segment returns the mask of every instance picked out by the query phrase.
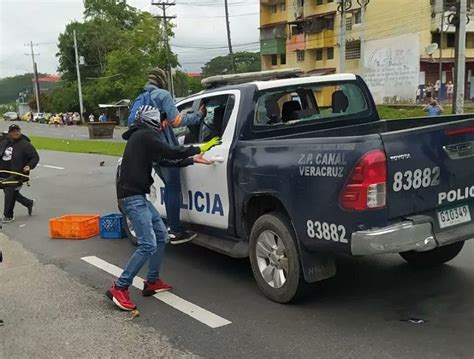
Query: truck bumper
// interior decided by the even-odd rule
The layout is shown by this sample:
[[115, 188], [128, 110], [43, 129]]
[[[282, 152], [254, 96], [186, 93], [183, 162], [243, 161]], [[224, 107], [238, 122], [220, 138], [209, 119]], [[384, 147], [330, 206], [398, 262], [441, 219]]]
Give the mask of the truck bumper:
[[397, 253], [409, 251], [419, 251], [419, 252], [431, 250], [437, 247], [450, 244], [472, 238], [474, 238], [474, 223], [455, 228], [448, 231], [436, 234], [433, 230], [433, 226], [429, 217], [419, 218], [422, 216], [417, 216], [412, 220], [408, 220], [389, 226], [382, 228], [356, 232], [353, 233], [351, 239], [351, 253], [354, 255], [372, 255], [388, 253]]

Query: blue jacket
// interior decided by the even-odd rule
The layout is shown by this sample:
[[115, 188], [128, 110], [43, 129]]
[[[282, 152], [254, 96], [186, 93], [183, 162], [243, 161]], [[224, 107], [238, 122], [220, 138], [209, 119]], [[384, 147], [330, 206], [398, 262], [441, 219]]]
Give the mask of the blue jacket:
[[163, 128], [162, 137], [169, 145], [178, 145], [178, 142], [174, 133], [173, 128], [199, 124], [203, 115], [201, 111], [190, 113], [179, 112], [171, 95], [168, 91], [151, 84], [146, 84], [145, 90], [149, 91], [152, 105], [159, 109], [161, 112], [166, 114], [166, 120], [163, 121], [162, 128]]

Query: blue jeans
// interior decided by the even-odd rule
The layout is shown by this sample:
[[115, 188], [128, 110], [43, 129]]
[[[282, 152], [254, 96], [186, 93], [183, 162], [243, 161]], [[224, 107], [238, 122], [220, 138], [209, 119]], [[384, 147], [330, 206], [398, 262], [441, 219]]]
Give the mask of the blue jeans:
[[116, 282], [116, 286], [124, 288], [128, 288], [132, 283], [134, 278], [146, 262], [149, 261], [147, 279], [148, 282], [155, 282], [159, 277], [160, 266], [164, 255], [164, 249], [165, 245], [168, 241], [168, 232], [156, 208], [148, 201], [144, 195], [135, 195], [119, 200], [125, 214], [131, 222], [137, 238], [138, 247], [127, 263], [126, 268]]
[[155, 170], [159, 175], [165, 185], [164, 200], [167, 216], [167, 223], [171, 230], [176, 233], [180, 233], [184, 231], [180, 221], [181, 192], [180, 169], [179, 167], [162, 167], [156, 166]]

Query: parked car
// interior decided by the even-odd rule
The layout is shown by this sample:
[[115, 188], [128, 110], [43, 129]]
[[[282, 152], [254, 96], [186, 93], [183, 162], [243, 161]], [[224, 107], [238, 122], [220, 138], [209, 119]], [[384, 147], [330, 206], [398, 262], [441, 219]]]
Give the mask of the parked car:
[[[295, 298], [306, 282], [316, 282], [336, 275], [335, 253], [358, 256], [398, 253], [410, 264], [417, 267], [428, 267], [445, 263], [458, 255], [465, 241], [474, 237], [474, 118], [472, 114], [412, 118], [400, 120], [380, 120], [374, 101], [367, 86], [361, 77], [351, 74], [337, 74], [250, 82], [219, 87], [228, 78], [221, 76], [206, 80], [210, 89], [182, 100], [176, 105], [180, 111], [196, 111], [203, 102], [208, 110], [201, 124], [180, 129], [178, 140], [185, 144], [203, 143], [216, 135], [222, 137], [222, 145], [213, 148], [204, 156], [216, 163], [211, 166], [190, 166], [181, 169], [182, 187], [181, 219], [199, 234], [194, 243], [233, 257], [249, 257], [255, 280], [266, 297], [285, 304]], [[157, 175], [149, 197], [161, 214], [166, 217], [163, 183]], [[132, 243], [136, 243], [132, 224], [126, 218], [124, 227]], [[229, 76], [231, 83], [244, 75]]]
[[44, 113], [34, 113], [33, 116], [33, 122], [39, 122], [43, 120], [44, 120]]
[[3, 117], [5, 121], [11, 121], [20, 120], [18, 113], [11, 111], [3, 114]]

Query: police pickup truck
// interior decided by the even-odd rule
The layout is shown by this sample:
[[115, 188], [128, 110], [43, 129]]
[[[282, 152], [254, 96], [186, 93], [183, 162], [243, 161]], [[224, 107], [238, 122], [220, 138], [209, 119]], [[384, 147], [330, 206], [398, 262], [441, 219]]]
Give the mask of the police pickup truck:
[[[196, 111], [202, 102], [206, 104], [207, 114], [200, 125], [178, 129], [178, 139], [183, 144], [202, 143], [217, 135], [222, 137], [222, 144], [207, 152], [205, 157], [216, 162], [210, 166], [191, 166], [181, 169], [182, 183], [181, 219], [199, 234], [194, 243], [233, 257], [249, 257], [253, 273], [259, 288], [269, 299], [283, 303], [291, 301], [306, 284], [329, 278], [336, 273], [334, 254], [340, 252], [356, 256], [398, 253], [410, 264], [423, 267], [438, 265], [453, 259], [462, 249], [464, 241], [474, 236], [474, 115], [456, 115], [384, 121], [380, 119], [368, 87], [360, 77], [352, 74], [285, 78], [285, 72], [273, 74], [271, 80], [264, 80], [268, 73], [263, 72], [259, 81], [247, 81], [244, 75], [220, 76], [203, 80], [210, 88], [177, 103], [179, 111]], [[151, 199], [165, 218], [164, 185], [156, 175]], [[136, 242], [129, 221], [123, 221], [131, 241]]]

